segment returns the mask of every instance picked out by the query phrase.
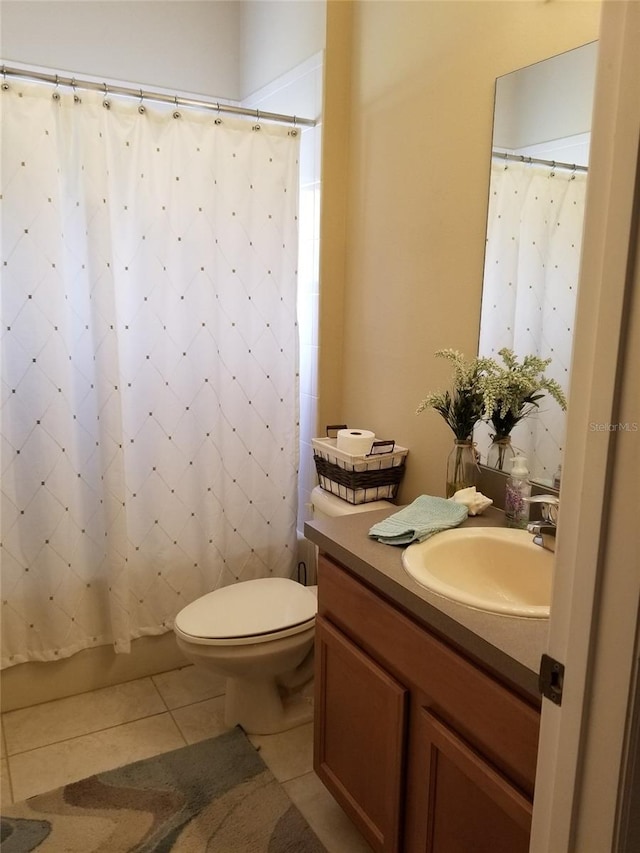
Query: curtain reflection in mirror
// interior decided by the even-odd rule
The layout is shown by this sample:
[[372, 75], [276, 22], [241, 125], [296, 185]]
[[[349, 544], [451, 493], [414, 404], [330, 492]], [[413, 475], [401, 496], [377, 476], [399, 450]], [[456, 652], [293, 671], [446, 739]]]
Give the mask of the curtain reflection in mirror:
[[[531, 354], [553, 359], [546, 373], [568, 391], [576, 297], [579, 269], [587, 176], [585, 172], [552, 168], [509, 160], [492, 163], [479, 354], [495, 357], [503, 346], [522, 356]], [[545, 396], [537, 413], [525, 419], [513, 430], [513, 443], [528, 457], [531, 473], [537, 479], [551, 481], [560, 462], [564, 439], [565, 419], [559, 405]], [[484, 459], [490, 442], [489, 429], [483, 426], [475, 436]]]

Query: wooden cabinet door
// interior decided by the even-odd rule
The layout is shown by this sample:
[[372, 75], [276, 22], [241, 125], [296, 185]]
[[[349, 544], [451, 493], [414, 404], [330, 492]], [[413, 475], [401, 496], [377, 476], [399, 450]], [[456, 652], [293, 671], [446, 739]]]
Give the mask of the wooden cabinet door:
[[427, 709], [422, 708], [414, 730], [416, 741], [411, 748], [418, 751], [420, 764], [423, 769], [420, 798], [423, 805], [421, 825], [416, 838], [410, 840], [407, 849], [430, 853], [528, 853], [532, 806], [532, 802], [479, 754], [469, 746], [452, 730]]
[[316, 623], [316, 654], [314, 767], [319, 777], [352, 819], [374, 850], [395, 853], [400, 850], [401, 838], [407, 694], [406, 689], [325, 619], [318, 617]]

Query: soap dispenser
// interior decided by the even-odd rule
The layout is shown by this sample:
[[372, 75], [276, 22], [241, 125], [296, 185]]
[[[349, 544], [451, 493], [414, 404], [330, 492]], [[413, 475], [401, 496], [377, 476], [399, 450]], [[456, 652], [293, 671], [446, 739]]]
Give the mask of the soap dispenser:
[[531, 486], [528, 480], [529, 475], [526, 456], [518, 455], [513, 458], [511, 474], [507, 480], [505, 492], [505, 513], [507, 526], [513, 528], [526, 528], [529, 515], [529, 504], [527, 500], [531, 494]]

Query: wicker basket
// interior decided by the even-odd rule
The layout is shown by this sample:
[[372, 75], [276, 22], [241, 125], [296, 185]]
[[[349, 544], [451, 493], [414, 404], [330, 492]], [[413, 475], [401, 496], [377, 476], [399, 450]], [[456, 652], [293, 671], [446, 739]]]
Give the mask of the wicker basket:
[[405, 470], [405, 462], [409, 450], [397, 445], [393, 441], [375, 442], [374, 453], [363, 456], [353, 455], [337, 449], [337, 438], [328, 437], [312, 439], [315, 464], [321, 488], [354, 505], [385, 499], [394, 499]]

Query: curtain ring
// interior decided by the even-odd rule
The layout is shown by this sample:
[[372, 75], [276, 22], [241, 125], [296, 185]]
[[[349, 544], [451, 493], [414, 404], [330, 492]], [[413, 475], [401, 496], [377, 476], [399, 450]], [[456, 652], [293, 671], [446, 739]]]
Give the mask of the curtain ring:
[[52, 98], [55, 102], [60, 100], [60, 94], [58, 90], [59, 84], [59, 77], [57, 73], [55, 76], [55, 89], [53, 93], [52, 94]]
[[2, 84], [1, 86], [2, 90], [6, 91], [10, 88], [9, 85], [6, 80], [6, 66], [2, 65], [2, 75], [3, 79]]
[[103, 82], [104, 91], [103, 100], [103, 107], [106, 109], [110, 109], [111, 104], [109, 100], [108, 99], [108, 90], [106, 82]]
[[146, 108], [143, 103], [143, 94], [142, 89], [140, 89], [139, 94], [139, 101], [138, 112], [139, 114], [143, 114], [146, 112]]
[[181, 115], [178, 109], [178, 102], [177, 97], [178, 96], [174, 95], [174, 104], [175, 108], [173, 113], [173, 117], [174, 119], [178, 119], [182, 116]]
[[253, 131], [260, 131], [261, 127], [259, 123], [260, 121], [260, 114], [259, 109], [256, 108], [256, 123], [252, 128]]
[[75, 78], [72, 78], [71, 83], [71, 85], [73, 92], [74, 103], [81, 103], [81, 99], [76, 90], [76, 83]]

